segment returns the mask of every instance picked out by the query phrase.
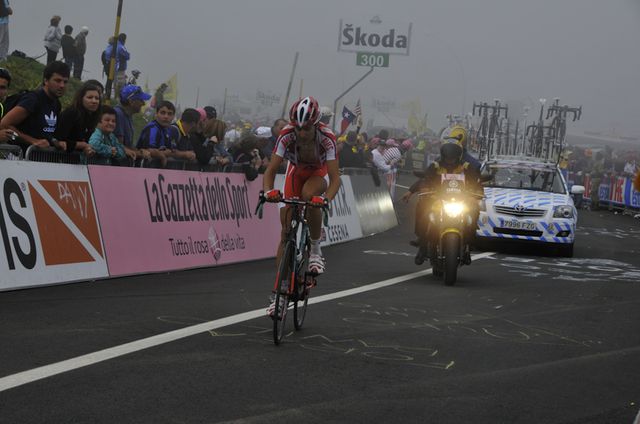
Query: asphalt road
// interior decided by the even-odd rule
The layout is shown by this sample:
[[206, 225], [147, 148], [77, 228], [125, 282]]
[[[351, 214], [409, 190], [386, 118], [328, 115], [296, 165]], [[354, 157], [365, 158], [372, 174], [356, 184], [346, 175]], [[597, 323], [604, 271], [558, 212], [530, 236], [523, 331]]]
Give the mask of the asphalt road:
[[[581, 212], [574, 259], [559, 258], [538, 247], [505, 247], [496, 253], [477, 256], [471, 266], [460, 269], [458, 283], [450, 288], [413, 263], [414, 249], [407, 244], [411, 236], [411, 211], [402, 205], [397, 209], [403, 225], [382, 234], [325, 249], [329, 270], [312, 294], [319, 302], [311, 305], [303, 331], [291, 331], [281, 346], [273, 346], [270, 320], [264, 314], [275, 266], [272, 260], [222, 267], [0, 293], [0, 423], [260, 423], [265, 422], [344, 423], [633, 423], [640, 407], [640, 221], [607, 212]], [[359, 288], [364, 291], [347, 295], [346, 290]], [[384, 280], [388, 286], [371, 287]], [[420, 270], [426, 275], [410, 276]]]

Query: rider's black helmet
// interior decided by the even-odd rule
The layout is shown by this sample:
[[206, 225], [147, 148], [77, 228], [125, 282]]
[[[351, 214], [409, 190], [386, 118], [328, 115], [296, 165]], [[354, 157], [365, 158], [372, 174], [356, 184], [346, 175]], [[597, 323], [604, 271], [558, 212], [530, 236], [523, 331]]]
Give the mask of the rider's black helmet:
[[462, 146], [458, 143], [451, 141], [443, 143], [440, 149], [441, 160], [444, 165], [452, 166], [460, 164], [462, 159], [463, 151]]

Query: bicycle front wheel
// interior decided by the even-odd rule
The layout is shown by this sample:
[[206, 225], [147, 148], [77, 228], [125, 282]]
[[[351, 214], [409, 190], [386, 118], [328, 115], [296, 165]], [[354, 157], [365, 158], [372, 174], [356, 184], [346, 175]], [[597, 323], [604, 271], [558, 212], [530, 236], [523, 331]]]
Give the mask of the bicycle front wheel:
[[309, 249], [310, 248], [308, 238], [302, 250], [302, 259], [297, 263], [296, 268], [295, 284], [296, 296], [293, 309], [294, 315], [294, 326], [296, 330], [300, 330], [302, 328], [306, 314], [312, 281], [310, 279], [315, 278], [307, 274], [308, 267]]
[[273, 318], [273, 336], [274, 342], [277, 346], [283, 339], [289, 300], [288, 290], [295, 278], [293, 270], [293, 256], [295, 253], [295, 247], [292, 242], [287, 242], [283, 250], [283, 254], [279, 264], [276, 279], [275, 308]]

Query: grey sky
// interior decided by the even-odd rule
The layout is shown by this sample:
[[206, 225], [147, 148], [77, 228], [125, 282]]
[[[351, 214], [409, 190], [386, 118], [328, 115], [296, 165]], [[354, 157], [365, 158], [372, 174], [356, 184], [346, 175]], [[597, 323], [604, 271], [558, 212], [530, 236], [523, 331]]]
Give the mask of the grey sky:
[[[291, 96], [297, 96], [301, 77], [304, 81], [304, 93], [318, 98], [321, 104], [332, 105], [335, 98], [368, 70], [355, 65], [355, 53], [337, 53], [339, 19], [368, 19], [377, 14], [384, 21], [413, 24], [410, 57], [391, 56], [389, 69], [378, 69], [342, 100], [351, 105], [361, 96], [365, 119], [372, 114], [370, 98], [394, 99], [398, 102], [420, 99], [432, 127], [440, 127], [447, 113], [459, 113], [464, 104], [469, 112], [473, 101], [491, 101], [494, 97], [526, 103], [542, 98], [560, 97], [563, 103], [583, 105], [583, 122], [572, 124], [571, 129], [608, 131], [613, 127], [619, 132], [639, 135], [638, 112], [640, 61], [637, 45], [640, 35], [640, 0], [394, 0], [335, 0], [313, 1], [275, 0], [237, 0], [208, 2], [200, 0], [125, 0], [121, 31], [128, 34], [127, 46], [132, 56], [129, 69], [137, 68], [147, 75], [151, 86], [155, 86], [177, 71], [179, 80], [179, 102], [184, 107], [195, 104], [196, 90], [200, 86], [200, 104], [223, 96], [224, 89], [251, 98], [258, 89], [284, 95], [295, 51], [301, 54]], [[61, 25], [71, 24], [77, 32], [83, 24], [90, 28], [85, 78], [101, 77], [99, 55], [114, 28], [117, 0], [13, 0], [14, 15], [10, 22], [11, 50], [19, 49], [34, 57], [44, 52], [42, 38], [52, 14], [62, 15]], [[402, 117], [403, 112], [395, 111], [394, 116]]]

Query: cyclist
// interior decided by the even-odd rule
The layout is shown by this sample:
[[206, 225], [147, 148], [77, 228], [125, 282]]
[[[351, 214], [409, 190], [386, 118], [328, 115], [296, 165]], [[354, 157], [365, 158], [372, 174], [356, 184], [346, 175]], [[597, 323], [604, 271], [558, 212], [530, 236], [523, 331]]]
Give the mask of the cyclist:
[[[284, 189], [284, 198], [296, 197], [319, 206], [325, 205], [334, 198], [340, 186], [340, 177], [337, 157], [336, 138], [333, 132], [324, 124], [319, 122], [320, 112], [317, 101], [312, 97], [305, 97], [294, 103], [290, 110], [290, 122], [280, 132], [271, 160], [264, 174], [263, 185], [266, 201], [279, 202], [283, 197], [281, 190], [273, 188], [276, 173], [285, 159], [289, 161], [286, 170]], [[320, 274], [324, 272], [325, 266], [320, 247], [322, 212], [320, 208], [310, 208], [308, 212], [311, 245], [308, 270], [313, 273]], [[292, 216], [290, 207], [283, 207], [280, 212], [282, 228], [281, 241], [278, 246], [277, 255], [278, 263], [282, 254], [283, 243], [286, 237]], [[330, 178], [327, 186], [326, 176]]]
[[[441, 185], [442, 174], [464, 174], [466, 190], [476, 192], [483, 192], [480, 183], [480, 174], [463, 156], [463, 148], [457, 138], [448, 138], [442, 145], [440, 149], [440, 158], [428, 166], [422, 178], [414, 183], [403, 196], [402, 200], [407, 202], [414, 193], [421, 191], [432, 191]], [[429, 240], [425, 240], [425, 235], [429, 233], [429, 223], [427, 211], [431, 208], [432, 200], [431, 196], [422, 196], [416, 205], [415, 224], [415, 234], [417, 239], [411, 243], [419, 248], [415, 258], [416, 265], [421, 265], [429, 254], [427, 250]], [[470, 225], [465, 237], [470, 243], [473, 239], [477, 225]], [[470, 264], [470, 252], [465, 252], [464, 262]], [[474, 210], [475, 222], [480, 211]]]

